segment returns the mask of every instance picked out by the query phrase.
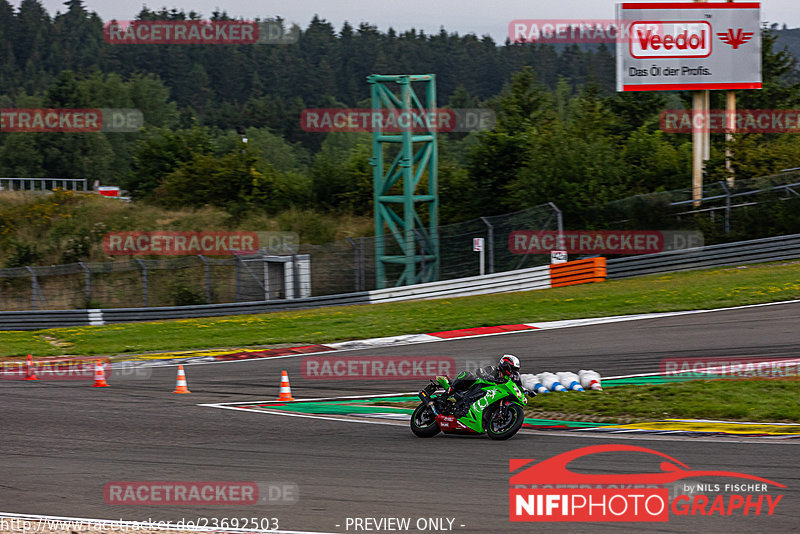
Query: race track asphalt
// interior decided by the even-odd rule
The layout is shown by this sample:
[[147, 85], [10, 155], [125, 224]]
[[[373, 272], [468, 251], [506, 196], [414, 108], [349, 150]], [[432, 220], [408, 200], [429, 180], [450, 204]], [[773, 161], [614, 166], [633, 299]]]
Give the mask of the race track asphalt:
[[[275, 399], [281, 370], [288, 370], [295, 398], [404, 392], [420, 388], [420, 381], [334, 381], [305, 379], [301, 371], [302, 357], [185, 366], [191, 395], [174, 395], [175, 367], [155, 367], [150, 377], [113, 381], [110, 388], [92, 388], [84, 381], [1, 382], [0, 512], [154, 521], [223, 517], [275, 517], [281, 529], [318, 532], [356, 532], [345, 528], [347, 517], [408, 517], [413, 523], [420, 518], [452, 518], [454, 532], [622, 532], [795, 532], [800, 511], [800, 469], [797, 464], [800, 441], [640, 436], [594, 438], [545, 433], [521, 433], [506, 442], [451, 436], [423, 440], [414, 437], [406, 425], [349, 423], [217, 409], [198, 404]], [[773, 516], [672, 517], [668, 523], [517, 524], [509, 523], [508, 460], [515, 458], [545, 459], [579, 447], [613, 443], [635, 444], [668, 454], [696, 469], [738, 471], [770, 479], [787, 486]], [[459, 366], [512, 352], [521, 358], [523, 372], [594, 369], [606, 376], [655, 371], [666, 357], [798, 356], [800, 303], [735, 310], [336, 353], [348, 357], [403, 355], [453, 357]], [[298, 484], [300, 495], [296, 504], [263, 506], [118, 506], [104, 503], [103, 487], [110, 481], [277, 481]], [[659, 470], [648, 455], [598, 457], [576, 467], [587, 473], [633, 473]]]

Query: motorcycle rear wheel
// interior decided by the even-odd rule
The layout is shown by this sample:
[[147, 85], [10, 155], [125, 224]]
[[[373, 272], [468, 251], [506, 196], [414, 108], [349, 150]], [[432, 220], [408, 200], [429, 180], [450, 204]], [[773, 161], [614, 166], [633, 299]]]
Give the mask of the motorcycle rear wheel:
[[502, 412], [502, 408], [498, 403], [488, 415], [486, 425], [486, 432], [491, 439], [500, 440], [510, 439], [521, 428], [524, 421], [524, 413], [522, 407], [517, 404], [510, 404], [508, 408], [508, 415], [503, 417]]
[[411, 430], [416, 436], [425, 438], [434, 436], [441, 432], [440, 428], [433, 413], [424, 403], [420, 403], [418, 407], [414, 411], [411, 417]]

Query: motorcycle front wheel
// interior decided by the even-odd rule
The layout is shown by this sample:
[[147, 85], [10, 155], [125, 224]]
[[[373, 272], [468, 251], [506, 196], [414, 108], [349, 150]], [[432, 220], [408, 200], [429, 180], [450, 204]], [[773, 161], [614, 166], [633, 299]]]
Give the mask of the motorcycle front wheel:
[[517, 404], [509, 404], [507, 416], [503, 416], [502, 408], [498, 403], [487, 416], [486, 432], [489, 437], [496, 440], [503, 440], [508, 439], [517, 433], [517, 431], [521, 428], [524, 421], [524, 413], [522, 407]]
[[425, 438], [437, 435], [441, 430], [436, 420], [435, 416], [430, 409], [424, 403], [420, 403], [418, 407], [414, 411], [411, 417], [411, 430], [416, 436]]

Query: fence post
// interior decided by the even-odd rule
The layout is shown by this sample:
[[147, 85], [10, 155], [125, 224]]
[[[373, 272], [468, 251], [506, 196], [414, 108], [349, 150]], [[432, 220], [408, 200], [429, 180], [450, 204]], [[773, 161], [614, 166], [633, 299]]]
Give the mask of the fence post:
[[488, 270], [490, 274], [494, 274], [494, 230], [493, 226], [486, 217], [480, 217], [480, 218], [488, 228], [487, 235], [487, 242], [489, 261], [489, 268]]
[[298, 256], [295, 251], [292, 255], [291, 261], [292, 279], [292, 291], [293, 293], [292, 298], [300, 298], [300, 286], [299, 275], [298, 260]]
[[366, 291], [366, 287], [367, 283], [366, 278], [366, 238], [364, 237], [359, 238], [360, 256], [360, 266], [361, 278], [360, 276], [361, 284], [360, 291]]
[[238, 255], [234, 255], [235, 275], [235, 302], [240, 302], [241, 285], [240, 266], [241, 259]]
[[271, 295], [270, 288], [271, 290], [269, 271], [269, 262], [267, 258], [267, 249], [262, 249], [263, 284], [264, 286], [264, 301], [268, 301], [271, 299]]
[[[731, 200], [731, 193], [729, 189], [724, 181], [719, 182], [725, 193], [725, 204], [724, 227], [724, 233], [729, 235], [730, 231], [730, 222]], [[713, 210], [711, 213], [713, 214]]]
[[563, 226], [562, 213], [560, 209], [552, 202], [548, 202], [548, 204], [554, 211], [556, 213], [559, 242], [563, 242]]
[[209, 263], [206, 258], [202, 255], [197, 255], [204, 264], [204, 275], [205, 283], [206, 303], [211, 305], [211, 298], [210, 275], [210, 267]]
[[26, 269], [30, 272], [32, 279], [32, 310], [38, 310], [37, 303], [37, 295], [38, 281], [35, 272], [31, 266], [26, 266]]
[[142, 271], [142, 289], [143, 307], [148, 307], [148, 273], [146, 265], [142, 259], [136, 259]]
[[91, 298], [91, 275], [90, 270], [87, 265], [83, 262], [77, 262], [83, 268], [85, 275], [85, 295], [86, 305], [88, 308]]
[[352, 238], [348, 237], [345, 239], [350, 243], [353, 248], [354, 257], [353, 258], [354, 280], [354, 291], [357, 292], [360, 290], [360, 257], [359, 250], [355, 242]]

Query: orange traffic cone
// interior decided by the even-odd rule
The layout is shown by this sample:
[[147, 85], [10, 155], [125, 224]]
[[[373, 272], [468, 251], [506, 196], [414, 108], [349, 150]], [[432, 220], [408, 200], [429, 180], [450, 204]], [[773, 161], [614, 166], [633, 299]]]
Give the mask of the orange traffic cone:
[[27, 369], [26, 376], [25, 380], [39, 380], [35, 373], [34, 366], [31, 354], [27, 354]]
[[183, 365], [179, 365], [177, 376], [177, 381], [176, 388], [172, 393], [181, 394], [187, 394], [191, 392], [188, 390], [187, 383], [185, 373], [183, 367]]
[[103, 365], [101, 360], [97, 360], [95, 368], [95, 382], [93, 387], [109, 387], [106, 381], [105, 376]]
[[278, 400], [283, 401], [291, 401], [295, 400], [291, 394], [291, 390], [287, 371], [282, 371], [280, 387]]

